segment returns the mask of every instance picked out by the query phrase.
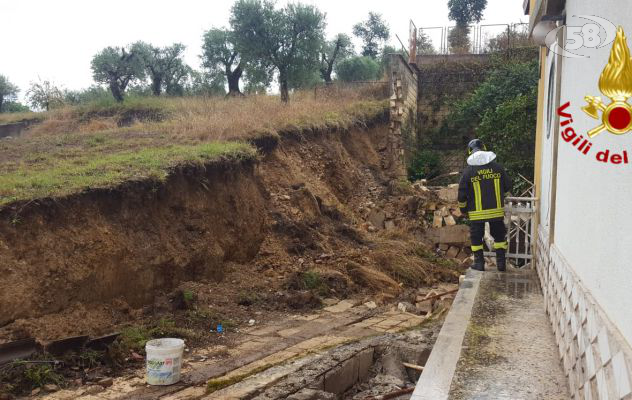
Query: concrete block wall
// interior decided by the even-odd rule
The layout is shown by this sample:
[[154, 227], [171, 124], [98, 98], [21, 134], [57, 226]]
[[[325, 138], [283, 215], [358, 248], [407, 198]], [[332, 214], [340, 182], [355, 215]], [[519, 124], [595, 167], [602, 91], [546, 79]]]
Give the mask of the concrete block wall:
[[402, 178], [406, 176], [407, 153], [406, 149], [410, 147], [405, 145], [406, 140], [413, 144], [416, 139], [416, 131], [418, 88], [418, 81], [416, 72], [401, 54], [390, 54], [387, 70], [389, 85], [392, 94], [390, 98], [390, 130], [388, 150], [390, 155], [390, 169], [396, 177]]

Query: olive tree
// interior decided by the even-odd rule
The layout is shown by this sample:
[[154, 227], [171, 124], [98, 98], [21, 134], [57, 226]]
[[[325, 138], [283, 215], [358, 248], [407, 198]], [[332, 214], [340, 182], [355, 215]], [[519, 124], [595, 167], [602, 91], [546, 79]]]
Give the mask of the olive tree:
[[379, 13], [369, 12], [368, 19], [353, 26], [353, 34], [363, 41], [362, 55], [374, 58], [376, 58], [380, 52], [380, 46], [390, 38], [390, 31], [388, 26]]
[[15, 101], [19, 92], [19, 88], [15, 85], [10, 82], [6, 76], [0, 74], [0, 113], [3, 109], [3, 103], [8, 102]]
[[202, 54], [202, 66], [207, 69], [211, 75], [224, 75], [228, 85], [228, 95], [242, 95], [239, 85], [240, 80], [244, 72], [244, 63], [235, 45], [234, 36], [233, 32], [227, 29], [213, 28], [204, 33], [203, 39]]
[[157, 47], [144, 42], [136, 42], [132, 47], [132, 51], [140, 57], [145, 68], [146, 73], [151, 82], [151, 91], [154, 96], [160, 96], [164, 87], [166, 87], [168, 82], [172, 82], [176, 76], [186, 76], [187, 71], [187, 67], [182, 59], [185, 48], [184, 44], [178, 43], [164, 47]]
[[232, 6], [230, 22], [234, 33], [234, 38], [237, 49], [243, 58], [264, 68], [268, 67], [273, 71], [277, 73], [282, 102], [288, 102], [290, 82], [300, 80], [297, 78], [309, 75], [309, 71], [318, 71], [319, 52], [323, 41], [324, 34], [325, 18], [323, 13], [313, 6], [300, 3], [289, 3], [284, 8], [276, 9], [273, 2], [269, 0], [239, 0]]
[[123, 101], [125, 91], [129, 83], [134, 80], [141, 80], [145, 78], [145, 70], [142, 56], [133, 49], [127, 49], [123, 47], [107, 47], [94, 56], [91, 63], [91, 67], [93, 72], [93, 78], [96, 82], [108, 85], [114, 98], [119, 102]]
[[322, 79], [327, 83], [332, 82], [332, 73], [336, 64], [353, 54], [353, 49], [351, 39], [348, 35], [340, 33], [334, 39], [323, 43], [320, 56], [320, 67], [319, 71]]
[[41, 109], [46, 111], [64, 105], [64, 92], [52, 82], [47, 80], [41, 81], [38, 82], [33, 82], [26, 93], [26, 97], [30, 105], [37, 109]]

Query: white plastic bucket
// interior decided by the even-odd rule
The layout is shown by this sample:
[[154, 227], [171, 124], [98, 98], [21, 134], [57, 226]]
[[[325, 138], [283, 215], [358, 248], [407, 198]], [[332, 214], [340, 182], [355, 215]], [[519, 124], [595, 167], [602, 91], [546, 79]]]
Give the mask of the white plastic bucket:
[[176, 383], [180, 380], [180, 376], [184, 343], [183, 339], [169, 338], [150, 340], [146, 344], [146, 380], [149, 385], [170, 385]]

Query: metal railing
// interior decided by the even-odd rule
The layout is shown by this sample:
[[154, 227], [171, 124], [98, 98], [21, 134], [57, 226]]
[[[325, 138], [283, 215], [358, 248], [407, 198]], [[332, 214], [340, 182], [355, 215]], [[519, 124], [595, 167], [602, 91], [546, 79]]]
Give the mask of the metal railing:
[[[534, 185], [525, 178], [520, 176], [531, 185], [519, 196], [505, 198], [504, 211], [505, 209], [505, 223], [507, 227], [507, 235], [508, 249], [506, 255], [507, 261], [517, 268], [531, 268], [534, 260], [535, 229], [534, 220], [536, 213], [538, 199], [534, 195]], [[484, 256], [495, 257], [495, 252], [487, 251]], [[486, 237], [486, 241], [488, 241], [488, 247], [491, 248], [489, 241], [487, 240], [492, 238]]]
[[453, 54], [486, 54], [511, 49], [531, 46], [529, 41], [528, 34], [529, 23], [521, 23], [503, 24], [491, 24], [471, 25], [467, 26], [468, 34], [468, 48], [464, 49], [454, 49], [450, 44], [450, 32], [456, 28], [456, 26], [434, 27], [423, 27], [418, 29], [419, 33], [425, 35], [432, 45], [432, 50], [417, 48], [417, 54], [438, 54], [442, 55]]

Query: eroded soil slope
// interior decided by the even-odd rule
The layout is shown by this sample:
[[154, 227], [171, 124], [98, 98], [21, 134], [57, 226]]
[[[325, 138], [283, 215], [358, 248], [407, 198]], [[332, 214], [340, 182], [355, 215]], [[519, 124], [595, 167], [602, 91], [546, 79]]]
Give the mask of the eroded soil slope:
[[257, 162], [227, 163], [182, 167], [172, 173], [166, 183], [130, 182], [113, 190], [99, 190], [55, 200], [47, 200], [10, 206], [0, 212], [0, 342], [29, 336], [45, 341], [76, 334], [99, 335], [139, 321], [174, 312], [179, 306], [174, 293], [185, 291], [197, 302], [196, 309], [210, 309], [239, 325], [257, 310], [272, 312], [318, 306], [325, 297], [371, 296], [379, 301], [395, 298], [404, 288], [458, 278], [456, 267], [433, 264], [430, 251], [418, 242], [422, 226], [417, 210], [425, 200], [408, 185], [393, 179], [382, 167], [388, 129], [382, 121], [371, 127], [346, 131], [285, 134], [277, 144], [266, 146]]

